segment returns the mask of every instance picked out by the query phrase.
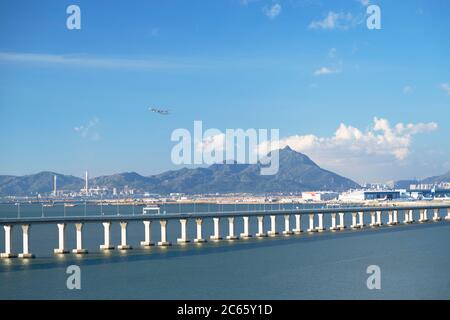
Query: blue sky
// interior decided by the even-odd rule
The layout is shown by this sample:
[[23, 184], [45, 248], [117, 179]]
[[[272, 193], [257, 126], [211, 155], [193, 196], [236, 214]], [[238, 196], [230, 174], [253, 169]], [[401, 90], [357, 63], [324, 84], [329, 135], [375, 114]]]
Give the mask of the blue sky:
[[[369, 1], [381, 8], [382, 30], [369, 30], [366, 26], [366, 1], [261, 0], [195, 1], [49, 1], [4, 0], [0, 4], [0, 167], [0, 174], [26, 174], [49, 170], [81, 176], [87, 168], [93, 176], [133, 170], [146, 175], [174, 168], [169, 155], [175, 143], [170, 140], [171, 132], [178, 128], [193, 129], [193, 120], [202, 120], [205, 128], [279, 128], [282, 142], [308, 155], [320, 165], [361, 182], [382, 182], [394, 179], [440, 174], [450, 170], [450, 4], [447, 0]], [[81, 13], [81, 30], [68, 30], [66, 8], [72, 4], [80, 5]], [[146, 109], [151, 105], [171, 109], [169, 117], [151, 113]]]

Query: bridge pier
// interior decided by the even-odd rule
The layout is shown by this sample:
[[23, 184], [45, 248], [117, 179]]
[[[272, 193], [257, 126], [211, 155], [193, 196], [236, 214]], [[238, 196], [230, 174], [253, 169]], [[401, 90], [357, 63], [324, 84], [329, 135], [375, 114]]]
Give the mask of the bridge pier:
[[296, 214], [295, 217], [295, 229], [292, 231], [296, 234], [301, 234], [303, 232], [301, 228], [301, 216], [300, 214]]
[[371, 211], [370, 214], [371, 218], [370, 227], [376, 227], [376, 213], [373, 211]]
[[111, 223], [109, 222], [103, 222], [102, 224], [104, 228], [104, 244], [102, 245], [100, 245], [100, 249], [103, 250], [111, 250], [115, 247], [110, 244], [110, 231]]
[[359, 221], [358, 223], [358, 227], [362, 229], [365, 227], [364, 220], [364, 213], [365, 212], [362, 211], [358, 212]]
[[54, 249], [54, 253], [59, 254], [64, 254], [69, 253], [69, 249], [68, 251], [65, 247], [65, 226], [67, 226], [63, 223], [59, 223], [58, 225], [57, 223], [58, 231], [58, 235], [59, 245], [57, 249]]
[[142, 241], [141, 240], [140, 245], [144, 247], [149, 247], [154, 245], [155, 244], [151, 242], [151, 221], [149, 220], [145, 220], [143, 221], [144, 227], [144, 241]]
[[421, 209], [420, 211], [419, 209], [420, 215], [419, 222], [422, 223], [428, 222], [429, 221], [428, 218], [428, 213], [427, 209]]
[[229, 234], [226, 239], [229, 240], [238, 240], [238, 238], [239, 237], [235, 236], [234, 229], [234, 217], [228, 217], [229, 225]]
[[319, 232], [321, 232], [325, 231], [325, 229], [323, 223], [323, 215], [324, 217], [323, 213], [319, 213], [318, 216], [318, 226], [316, 230]]
[[181, 231], [181, 237], [177, 239], [177, 242], [181, 244], [185, 244], [190, 242], [187, 238], [186, 225], [187, 227], [187, 219], [180, 219]]
[[262, 238], [263, 237], [267, 237], [267, 235], [264, 231], [264, 225], [263, 220], [264, 222], [264, 216], [259, 216], [257, 217], [258, 223], [258, 234], [257, 232], [256, 237]]
[[407, 210], [406, 212], [405, 210], [405, 215], [407, 215], [406, 222], [408, 224], [414, 223], [413, 210]]
[[244, 239], [252, 237], [252, 236], [249, 232], [249, 218], [248, 216], [244, 216], [243, 219], [244, 230], [243, 233], [240, 234], [241, 238], [245, 238]]
[[341, 230], [345, 230], [346, 228], [344, 218], [344, 214], [343, 212], [339, 212], [339, 224], [338, 229]]
[[336, 231], [338, 228], [336, 224], [336, 213], [332, 213], [331, 216], [331, 225], [330, 230], [332, 231]]
[[379, 227], [383, 225], [382, 220], [382, 211], [377, 211], [376, 214], [377, 219], [376, 224], [377, 227]]
[[121, 243], [118, 247], [119, 250], [129, 250], [133, 248], [131, 246], [127, 244], [127, 226], [128, 222], [120, 222], [121, 232]]
[[317, 232], [317, 230], [314, 225], [314, 214], [309, 214], [309, 227], [307, 231], [310, 232]]
[[279, 234], [278, 233], [276, 230], [276, 217], [275, 215], [271, 215], [270, 217], [271, 221], [271, 229], [268, 233], [269, 238], [270, 237], [273, 237]]
[[202, 219], [198, 218], [197, 220], [196, 218], [197, 235], [197, 236], [194, 240], [195, 243], [205, 243], [206, 241], [202, 236]]
[[73, 249], [72, 252], [76, 254], [85, 254], [89, 252], [87, 250], [82, 248], [82, 231], [84, 224], [82, 223], [75, 223], [76, 233], [76, 249]]
[[283, 235], [292, 235], [293, 233], [294, 232], [290, 230], [290, 215], [284, 215], [284, 223], [285, 229], [284, 227]]
[[393, 213], [393, 224], [395, 225], [399, 224], [398, 217], [398, 210], [394, 210]]
[[433, 221], [438, 222], [436, 221], [441, 221], [441, 218], [439, 214], [439, 209], [434, 209]]
[[446, 215], [445, 220], [450, 220], [450, 208], [448, 209], [447, 210], [447, 217]]
[[222, 237], [220, 237], [220, 224], [219, 226], [220, 219], [218, 218], [213, 218], [214, 224], [214, 235], [209, 237], [211, 240], [216, 241], [222, 240]]
[[387, 225], [390, 226], [394, 225], [393, 220], [393, 213], [392, 211], [388, 211], [388, 221]]
[[12, 251], [11, 231], [13, 227], [12, 225], [4, 225], [5, 241], [5, 252], [0, 254], [0, 257], [3, 258], [14, 258], [18, 255], [13, 254]]
[[352, 222], [351, 227], [352, 229], [356, 229], [358, 228], [357, 219], [357, 213], [355, 212], [353, 212], [351, 213], [352, 217]]
[[166, 247], [167, 246], [171, 246], [171, 243], [167, 241], [167, 228], [166, 230], [167, 224], [167, 220], [160, 220], [161, 234], [161, 240], [162, 241], [158, 242], [158, 246]]
[[30, 253], [29, 252], [29, 230], [30, 226], [31, 225], [26, 224], [22, 225], [23, 245], [23, 252], [18, 255], [19, 258], [25, 258], [23, 259], [30, 258], [34, 258], [34, 255]]

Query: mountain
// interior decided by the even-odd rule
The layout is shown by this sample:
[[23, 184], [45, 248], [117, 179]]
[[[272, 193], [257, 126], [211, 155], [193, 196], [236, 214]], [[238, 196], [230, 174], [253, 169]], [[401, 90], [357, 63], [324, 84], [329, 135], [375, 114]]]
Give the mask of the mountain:
[[416, 180], [403, 180], [397, 181], [395, 182], [395, 186], [396, 188], [405, 189], [409, 189], [410, 185], [413, 184], [438, 184], [446, 182], [450, 182], [450, 172], [448, 172], [442, 175], [430, 177], [420, 180], [414, 179]]
[[21, 176], [0, 176], [0, 195], [30, 195], [38, 193], [47, 193], [53, 191], [53, 186], [54, 176], [57, 175], [57, 188], [67, 190], [80, 190], [84, 185], [84, 180], [80, 178], [72, 176], [59, 174], [52, 172], [41, 172], [36, 174]]
[[[261, 164], [216, 164], [203, 168], [173, 170], [156, 175], [146, 177], [134, 172], [123, 173], [93, 178], [89, 182], [91, 186], [95, 185], [121, 189], [125, 186], [134, 189], [152, 193], [167, 194], [173, 192], [191, 194], [222, 193], [259, 193], [296, 192], [310, 190], [331, 190], [340, 191], [360, 187], [356, 182], [321, 168], [305, 155], [287, 147], [279, 151], [279, 170], [276, 175], [260, 175]], [[20, 191], [24, 193], [37, 192], [49, 192], [53, 189], [52, 177], [47, 177], [47, 185], [40, 179], [40, 188], [33, 187], [26, 191], [26, 183], [22, 184], [22, 188], [3, 188], [2, 179], [9, 180], [8, 176], [2, 176], [0, 180], [0, 194], [16, 194], [11, 191]], [[70, 183], [62, 184], [58, 176], [58, 188], [78, 190], [83, 187], [83, 180], [78, 178]], [[30, 175], [27, 181], [34, 184]], [[18, 185], [16, 181], [9, 185]]]
[[426, 184], [437, 184], [445, 182], [450, 182], [450, 172], [448, 172], [444, 174], [439, 176], [435, 176], [423, 179], [422, 181], [421, 179], [421, 183]]

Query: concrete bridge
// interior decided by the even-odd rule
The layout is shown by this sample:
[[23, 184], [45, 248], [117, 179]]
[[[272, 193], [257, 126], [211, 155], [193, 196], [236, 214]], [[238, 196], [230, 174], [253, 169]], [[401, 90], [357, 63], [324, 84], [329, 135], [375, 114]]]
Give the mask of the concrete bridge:
[[[33, 254], [29, 252], [30, 227], [35, 224], [56, 224], [59, 233], [58, 247], [54, 249], [54, 254], [65, 254], [71, 252], [75, 254], [86, 254], [87, 250], [83, 246], [82, 237], [83, 225], [87, 223], [103, 224], [104, 234], [104, 243], [100, 245], [100, 250], [111, 250], [115, 249], [110, 240], [111, 223], [119, 223], [121, 230], [121, 240], [117, 250], [128, 250], [132, 248], [127, 242], [127, 226], [130, 221], [142, 221], [144, 226], [143, 239], [140, 244], [144, 247], [153, 246], [150, 227], [152, 223], [159, 223], [161, 229], [160, 238], [156, 245], [161, 246], [170, 246], [171, 244], [167, 239], [167, 223], [178, 220], [180, 224], [180, 237], [176, 242], [180, 244], [185, 244], [190, 242], [187, 236], [187, 225], [189, 221], [195, 221], [196, 227], [196, 237], [192, 242], [201, 243], [208, 241], [203, 237], [202, 222], [206, 219], [213, 219], [213, 230], [208, 240], [213, 241], [227, 240], [232, 241], [242, 238], [259, 237], [275, 237], [280, 233], [285, 236], [300, 234], [305, 231], [310, 233], [327, 231], [324, 225], [324, 218], [329, 219], [330, 224], [329, 231], [336, 232], [347, 228], [356, 229], [362, 229], [366, 227], [377, 228], [382, 226], [382, 216], [388, 216], [387, 226], [393, 226], [401, 223], [405, 224], [435, 222], [443, 220], [450, 220], [450, 205], [431, 205], [425, 206], [388, 206], [311, 209], [246, 211], [215, 212], [201, 213], [169, 214], [113, 215], [70, 217], [42, 217], [28, 218], [24, 217], [10, 218], [0, 218], [0, 225], [4, 227], [5, 248], [0, 258], [34, 258]], [[17, 255], [12, 249], [11, 231], [14, 226], [21, 226], [23, 238], [22, 252]], [[65, 244], [65, 229], [68, 224], [73, 224], [76, 229], [76, 247], [70, 251]], [[226, 219], [228, 223], [228, 232], [224, 239], [220, 231], [219, 219]], [[254, 235], [249, 232], [249, 219], [257, 219], [258, 230]], [[243, 225], [243, 232], [238, 235], [235, 230], [235, 219], [242, 219]], [[280, 231], [275, 224], [277, 216], [282, 216], [284, 220], [284, 226]], [[270, 218], [270, 229], [266, 232], [264, 228], [264, 218]], [[302, 218], [308, 218], [308, 230], [302, 230]], [[346, 226], [344, 220], [345, 215], [351, 215], [351, 224]], [[367, 227], [364, 223], [364, 215], [370, 215], [370, 223]], [[291, 229], [291, 221], [294, 217], [294, 228]]]

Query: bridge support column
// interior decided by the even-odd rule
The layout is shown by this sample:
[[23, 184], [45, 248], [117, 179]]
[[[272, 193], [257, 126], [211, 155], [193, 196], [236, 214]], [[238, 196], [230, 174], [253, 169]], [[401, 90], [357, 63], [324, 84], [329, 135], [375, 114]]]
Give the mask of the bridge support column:
[[21, 258], [25, 258], [23, 259], [30, 258], [34, 258], [34, 255], [30, 253], [29, 252], [29, 231], [30, 225], [26, 224], [24, 225], [22, 225], [23, 243], [23, 252], [18, 255], [20, 259]]
[[64, 254], [69, 252], [70, 251], [65, 248], [65, 226], [67, 226], [63, 223], [59, 223], [61, 224], [57, 224], [58, 229], [58, 233], [59, 245], [57, 249], [54, 249], [54, 253], [59, 254]]
[[403, 223], [406, 224], [410, 223], [409, 222], [409, 210], [405, 210], [403, 211], [404, 213], [404, 219]]
[[76, 254], [85, 254], [89, 252], [87, 250], [82, 248], [82, 231], [84, 224], [82, 223], [77, 223], [75, 224], [76, 232], [76, 249], [73, 249], [72, 252]]
[[268, 233], [268, 236], [273, 237], [279, 234], [278, 233], [276, 230], [276, 217], [275, 215], [271, 215], [270, 217], [271, 221], [271, 229]]
[[323, 224], [323, 220], [324, 216], [323, 213], [319, 213], [318, 216], [318, 226], [317, 230], [318, 232], [322, 232], [325, 231], [324, 225]]
[[428, 213], [427, 209], [421, 209], [420, 212], [420, 217], [419, 221], [420, 223], [424, 223], [429, 221], [428, 218]]
[[340, 230], [344, 230], [346, 228], [344, 220], [344, 214], [345, 213], [341, 212], [339, 214], [339, 225], [338, 229]]
[[187, 223], [187, 219], [180, 219], [181, 230], [181, 234], [180, 238], [177, 239], [177, 242], [181, 244], [185, 244], [190, 242], [187, 238], [187, 233], [186, 229]]
[[195, 243], [205, 243], [206, 241], [202, 236], [202, 219], [198, 218], [197, 220], [196, 218], [197, 235], [197, 236], [194, 240]]
[[133, 248], [131, 246], [127, 244], [127, 226], [128, 222], [120, 222], [121, 232], [121, 243], [118, 247], [119, 250], [129, 250]]
[[267, 237], [267, 235], [264, 231], [264, 225], [263, 220], [264, 222], [264, 216], [259, 216], [257, 217], [258, 223], [258, 234], [257, 232], [256, 237]]
[[447, 217], [446, 215], [445, 220], [450, 220], [450, 208], [448, 208], [447, 211]]
[[414, 216], [414, 210], [409, 210], [409, 223], [413, 223], [415, 222], [414, 218], [413, 214]]
[[219, 226], [220, 219], [218, 218], [213, 218], [214, 226], [214, 235], [210, 236], [210, 239], [214, 241], [217, 241], [222, 240], [222, 237], [220, 237], [220, 224]]
[[3, 258], [12, 258], [16, 257], [16, 255], [12, 253], [12, 252], [11, 231], [13, 227], [12, 225], [4, 225], [5, 239], [5, 252], [0, 254], [0, 257]]
[[155, 244], [151, 242], [151, 221], [149, 220], [145, 220], [143, 221], [144, 227], [144, 241], [142, 241], [141, 240], [140, 245], [146, 247], [152, 246]]
[[167, 241], [167, 220], [160, 220], [161, 234], [161, 240], [162, 241], [158, 242], [158, 246], [164, 246], [162, 247], [171, 246], [171, 243]]
[[381, 226], [383, 225], [382, 220], [382, 211], [377, 211], [376, 214], [377, 219], [376, 226], [380, 227]]
[[314, 214], [309, 214], [309, 227], [307, 231], [310, 232], [317, 232], [317, 230], [314, 225]]
[[227, 240], [237, 240], [238, 238], [239, 237], [235, 236], [234, 229], [234, 217], [230, 217], [228, 218], [229, 224], [229, 235], [227, 236]]
[[296, 234], [301, 234], [303, 232], [301, 228], [301, 216], [300, 214], [296, 214], [295, 217], [295, 229], [292, 231]]
[[376, 213], [372, 211], [370, 212], [371, 220], [370, 226], [372, 227], [375, 227], [376, 225]]
[[362, 229], [363, 228], [365, 227], [364, 220], [364, 213], [365, 212], [361, 211], [359, 212], [358, 213], [359, 220], [358, 225], [358, 227]]
[[244, 216], [243, 219], [244, 232], [239, 235], [243, 238], [250, 238], [251, 236], [251, 234], [249, 232], [249, 218], [248, 216]]
[[352, 222], [351, 227], [352, 229], [356, 229], [358, 228], [357, 219], [357, 213], [355, 212], [353, 212], [351, 213], [352, 217]]
[[292, 235], [293, 233], [294, 232], [290, 230], [290, 215], [284, 215], [284, 223], [285, 227], [283, 233], [283, 235]]
[[439, 214], [439, 209], [434, 209], [433, 221], [438, 222], [436, 221], [441, 221], [441, 218]]
[[100, 245], [100, 249], [103, 250], [111, 250], [115, 247], [110, 244], [110, 231], [111, 223], [109, 222], [103, 222], [102, 224], [104, 228], [104, 244], [102, 245]]
[[388, 221], [387, 225], [390, 226], [392, 226], [394, 224], [393, 221], [393, 211], [388, 211]]
[[332, 213], [331, 216], [331, 225], [330, 230], [332, 231], [336, 231], [338, 229], [336, 223], [336, 213]]
[[399, 224], [398, 217], [398, 210], [394, 210], [393, 213], [393, 224], [395, 225]]

